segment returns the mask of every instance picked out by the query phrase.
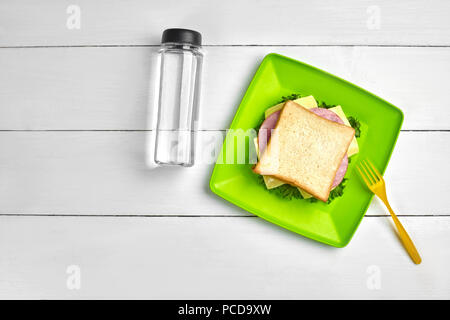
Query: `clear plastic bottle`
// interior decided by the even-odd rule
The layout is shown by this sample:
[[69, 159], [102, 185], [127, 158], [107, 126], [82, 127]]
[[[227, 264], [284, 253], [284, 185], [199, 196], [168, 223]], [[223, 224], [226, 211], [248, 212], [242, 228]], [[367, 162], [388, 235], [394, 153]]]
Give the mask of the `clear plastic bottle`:
[[157, 117], [154, 158], [156, 165], [174, 165], [190, 167], [194, 164], [196, 122], [198, 122], [198, 114], [201, 72], [203, 56], [201, 49], [201, 34], [193, 30], [181, 29], [168, 29], [163, 32], [160, 52], [160, 75], [159, 92], [157, 100], [158, 113]]

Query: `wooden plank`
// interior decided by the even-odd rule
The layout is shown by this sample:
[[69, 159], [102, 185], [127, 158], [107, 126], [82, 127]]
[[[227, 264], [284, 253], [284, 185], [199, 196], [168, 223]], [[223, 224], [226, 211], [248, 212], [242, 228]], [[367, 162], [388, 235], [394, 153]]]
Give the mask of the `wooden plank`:
[[298, 1], [286, 0], [274, 2], [269, 0], [232, 1], [217, 1], [199, 0], [195, 2], [133, 0], [135, 1], [80, 0], [73, 3], [54, 0], [39, 1], [25, 0], [18, 1], [6, 0], [0, 4], [0, 46], [72, 45], [125, 45], [159, 44], [161, 34], [164, 29], [170, 27], [183, 27], [197, 29], [203, 33], [205, 44], [213, 45], [234, 44], [269, 44], [274, 45], [285, 44], [308, 45], [328, 44], [337, 45], [348, 44], [371, 45], [450, 45], [450, 27], [446, 20], [450, 6], [449, 1], [441, 0], [427, 1], [423, 0], [375, 1], [342, 0], [337, 3], [332, 0], [310, 1]]
[[[156, 48], [40, 48], [36, 49], [0, 49], [0, 130], [118, 130], [140, 130], [148, 128], [147, 121], [148, 109], [154, 98]], [[450, 82], [450, 48], [318, 47], [216, 47], [207, 49], [204, 78], [201, 128], [210, 130], [227, 129], [248, 85], [262, 58], [270, 52], [278, 52], [316, 66], [342, 77], [376, 94], [401, 108], [405, 114], [403, 129], [416, 130], [430, 130], [449, 129], [450, 108], [445, 105], [447, 98], [446, 84]]]
[[[197, 163], [193, 168], [159, 168], [152, 171], [146, 167], [146, 132], [0, 132], [0, 195], [0, 214], [55, 214], [146, 215], [246, 215], [247, 213], [212, 194], [208, 186], [214, 159], [214, 151], [221, 146], [222, 132], [207, 132], [199, 136]], [[450, 180], [443, 178], [450, 176], [448, 157], [450, 153], [450, 132], [402, 132], [386, 173], [391, 203], [398, 214], [409, 215], [435, 215], [450, 214], [445, 195], [450, 193]], [[385, 214], [386, 210], [376, 199], [368, 211], [369, 215]]]
[[[0, 249], [2, 256], [0, 263], [0, 298], [7, 298], [124, 298], [175, 299], [449, 299], [450, 277], [448, 271], [450, 264], [450, 217], [415, 217], [401, 218], [413, 238], [423, 258], [422, 265], [413, 265], [393, 231], [390, 219], [382, 217], [364, 218], [350, 245], [342, 249], [332, 248], [296, 235], [257, 218], [166, 218], [32, 217], [0, 217]], [[80, 275], [80, 290], [68, 289], [67, 282], [73, 285], [76, 274]]]

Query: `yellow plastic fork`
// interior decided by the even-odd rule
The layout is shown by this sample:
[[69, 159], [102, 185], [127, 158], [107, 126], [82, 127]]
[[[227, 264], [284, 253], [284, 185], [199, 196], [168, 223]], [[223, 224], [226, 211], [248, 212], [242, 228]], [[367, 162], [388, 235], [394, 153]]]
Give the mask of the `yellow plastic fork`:
[[421, 258], [414, 244], [404, 228], [396, 215], [393, 211], [388, 201], [386, 194], [385, 182], [382, 176], [371, 162], [368, 160], [366, 161], [362, 161], [357, 168], [362, 178], [370, 190], [381, 199], [388, 209], [394, 221], [396, 227], [398, 231], [399, 236], [404, 246], [411, 258], [415, 264], [421, 264]]

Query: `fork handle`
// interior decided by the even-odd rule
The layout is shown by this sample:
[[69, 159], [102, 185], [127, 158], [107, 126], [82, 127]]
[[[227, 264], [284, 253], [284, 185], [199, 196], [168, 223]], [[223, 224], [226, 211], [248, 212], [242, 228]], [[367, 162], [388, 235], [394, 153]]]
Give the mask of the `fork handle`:
[[387, 200], [381, 199], [384, 203], [388, 209], [393, 219], [399, 234], [399, 236], [403, 244], [411, 258], [415, 264], [420, 264], [422, 260], [414, 244], [406, 231], [398, 218], [395, 213], [394, 213]]

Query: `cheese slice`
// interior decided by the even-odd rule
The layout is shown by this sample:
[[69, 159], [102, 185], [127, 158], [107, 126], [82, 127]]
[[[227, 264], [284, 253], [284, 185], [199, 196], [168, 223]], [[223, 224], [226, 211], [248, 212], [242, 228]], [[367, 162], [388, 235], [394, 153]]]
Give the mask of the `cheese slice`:
[[263, 178], [267, 189], [272, 189], [280, 186], [285, 184], [285, 182], [276, 178], [275, 178], [271, 176], [263, 175]]
[[[351, 126], [347, 118], [340, 105], [337, 106], [329, 109], [338, 115], [344, 123], [345, 125], [350, 126]], [[358, 153], [359, 151], [359, 147], [355, 136], [353, 139], [349, 146], [347, 153], [347, 156], [350, 157], [353, 155]]]
[[[293, 101], [298, 104], [299, 104], [307, 109], [318, 107], [317, 103], [315, 99], [311, 94], [310, 96], [304, 97], [294, 100]], [[265, 118], [266, 118], [271, 114], [279, 110], [284, 106], [284, 102], [283, 102], [271, 107], [265, 111]]]
[[305, 191], [300, 188], [297, 187], [297, 188], [304, 199], [308, 199], [313, 197], [312, 195]]

